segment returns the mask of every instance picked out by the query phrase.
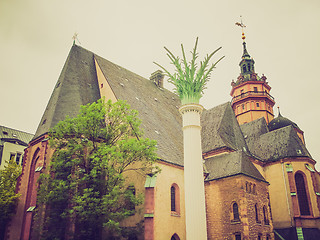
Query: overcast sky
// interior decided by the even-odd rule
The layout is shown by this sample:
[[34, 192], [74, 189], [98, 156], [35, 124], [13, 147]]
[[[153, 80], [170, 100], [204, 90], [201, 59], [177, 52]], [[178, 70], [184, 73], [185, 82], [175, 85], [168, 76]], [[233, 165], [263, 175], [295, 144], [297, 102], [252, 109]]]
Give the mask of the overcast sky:
[[[230, 1], [202, 0], [115, 0], [92, 1], [82, 0], [0, 0], [0, 80], [1, 84], [0, 105], [1, 112], [0, 124], [31, 133], [35, 132], [70, 49], [72, 45], [72, 37], [76, 31], [81, 46], [103, 57], [144, 77], [148, 78], [158, 68], [153, 64], [154, 60], [170, 69], [170, 64], [162, 46], [166, 46], [175, 53], [180, 55], [180, 44], [183, 43], [187, 51], [192, 50], [196, 37], [199, 37], [199, 46], [200, 60], [206, 54], [222, 46], [215, 59], [225, 54], [225, 59], [218, 64], [205, 92], [202, 103], [207, 109], [230, 100], [231, 80], [237, 78], [240, 72], [239, 65], [242, 53], [241, 29], [234, 24], [240, 20], [240, 14], [246, 27], [245, 31], [248, 52], [255, 61], [255, 69], [260, 77], [263, 73], [272, 88], [270, 93], [276, 100], [274, 111], [277, 117], [277, 106], [280, 106], [281, 114], [295, 122], [305, 132], [306, 144], [314, 159], [320, 161], [319, 139], [320, 133], [319, 121], [320, 79], [318, 71], [320, 67], [320, 0], [234, 0]], [[166, 83], [166, 88], [172, 88]]]

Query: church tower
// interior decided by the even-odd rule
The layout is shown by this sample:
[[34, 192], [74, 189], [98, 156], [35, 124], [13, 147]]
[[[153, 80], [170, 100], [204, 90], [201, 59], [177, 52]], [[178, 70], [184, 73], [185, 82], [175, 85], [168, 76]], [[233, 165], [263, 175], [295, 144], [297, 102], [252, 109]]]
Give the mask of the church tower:
[[[240, 125], [261, 118], [263, 116], [268, 124], [274, 117], [273, 111], [273, 107], [275, 103], [274, 99], [269, 93], [271, 88], [266, 80], [267, 79], [263, 74], [260, 78], [255, 71], [254, 64], [256, 64], [247, 51], [244, 32], [242, 32], [243, 46], [243, 53], [242, 58], [239, 64], [241, 72], [236, 82], [233, 80], [231, 84], [232, 88], [231, 92], [232, 100], [231, 104], [234, 111], [237, 119]], [[241, 27], [245, 27], [244, 26], [241, 22]]]

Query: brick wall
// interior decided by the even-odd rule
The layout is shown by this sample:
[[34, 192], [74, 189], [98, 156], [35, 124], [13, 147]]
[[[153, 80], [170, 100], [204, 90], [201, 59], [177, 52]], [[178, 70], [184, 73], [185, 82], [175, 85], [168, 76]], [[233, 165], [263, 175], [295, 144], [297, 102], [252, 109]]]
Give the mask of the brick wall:
[[[271, 237], [268, 239], [274, 239], [272, 222], [270, 215], [268, 192], [268, 184], [243, 175], [238, 175], [236, 176], [211, 181], [205, 183], [207, 217], [208, 239], [235, 239], [235, 234], [241, 234], [242, 239], [257, 239], [259, 233], [261, 235], [261, 239], [266, 239], [267, 234]], [[239, 212], [239, 221], [234, 220], [233, 209], [233, 203], [237, 203]], [[265, 207], [267, 219], [269, 223], [264, 222], [263, 209], [263, 205]], [[255, 204], [257, 206], [259, 221], [256, 221]]]

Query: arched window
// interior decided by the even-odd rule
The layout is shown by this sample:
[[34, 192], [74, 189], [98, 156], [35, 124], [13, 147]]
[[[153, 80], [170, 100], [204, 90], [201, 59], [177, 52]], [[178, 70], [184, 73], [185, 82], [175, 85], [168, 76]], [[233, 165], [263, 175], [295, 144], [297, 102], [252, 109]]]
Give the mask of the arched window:
[[239, 214], [238, 204], [237, 203], [233, 203], [232, 207], [233, 215], [233, 221], [240, 221]]
[[256, 203], [255, 205], [255, 214], [256, 222], [259, 223], [260, 222], [259, 218], [258, 207]]
[[176, 211], [176, 194], [175, 187], [173, 186], [171, 186], [171, 211]]
[[308, 198], [306, 189], [306, 185], [303, 174], [299, 172], [295, 174], [295, 180], [297, 192], [299, 205], [301, 215], [310, 215], [310, 211]]
[[171, 212], [174, 212], [179, 214], [180, 213], [179, 198], [179, 188], [177, 184], [173, 184], [171, 187], [170, 191], [171, 203]]
[[269, 225], [269, 221], [267, 211], [267, 209], [265, 205], [263, 208], [263, 213], [264, 221], [265, 225]]
[[136, 191], [134, 185], [129, 185], [127, 189], [127, 191], [125, 197], [126, 206], [127, 210], [132, 211], [131, 215], [134, 215], [135, 208], [135, 204], [134, 199], [135, 199]]
[[174, 234], [171, 238], [171, 240], [180, 240], [179, 236], [176, 234]]

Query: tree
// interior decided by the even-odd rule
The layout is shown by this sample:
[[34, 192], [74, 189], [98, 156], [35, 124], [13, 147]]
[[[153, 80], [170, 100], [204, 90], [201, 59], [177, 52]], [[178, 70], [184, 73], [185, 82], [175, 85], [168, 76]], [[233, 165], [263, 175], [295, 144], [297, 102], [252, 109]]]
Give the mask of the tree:
[[15, 208], [18, 202], [18, 199], [20, 195], [15, 192], [17, 180], [21, 173], [21, 168], [13, 159], [8, 161], [7, 161], [3, 170], [0, 170], [0, 239], [3, 239], [3, 236], [7, 222], [8, 222], [13, 214], [14, 214]]
[[139, 128], [140, 121], [135, 110], [130, 109], [129, 105], [122, 101], [114, 103], [99, 100], [96, 102], [82, 107], [79, 114], [75, 119], [67, 118], [63, 121], [58, 123], [49, 133], [49, 144], [55, 151], [52, 157], [49, 172], [41, 175], [39, 180], [38, 205], [43, 206], [38, 209], [38, 219], [42, 219], [43, 223], [39, 231], [44, 239], [101, 239], [102, 230], [105, 226], [110, 232], [120, 232], [120, 221], [134, 213], [135, 209], [126, 207], [128, 203], [136, 205], [142, 203], [142, 198], [135, 195], [131, 188], [127, 188], [128, 184], [124, 175], [128, 171], [134, 171], [144, 174], [155, 171], [154, 166], [156, 158], [156, 141], [142, 138], [142, 132]]
[[193, 103], [199, 103], [199, 101], [202, 96], [203, 92], [210, 77], [212, 71], [215, 67], [224, 57], [222, 57], [213, 64], [208, 68], [210, 60], [217, 51], [221, 49], [221, 47], [217, 49], [209, 55], [205, 57], [204, 61], [200, 61], [200, 68], [197, 70], [198, 67], [196, 61], [198, 57], [197, 49], [198, 39], [197, 37], [194, 48], [192, 52], [192, 60], [188, 64], [185, 53], [183, 45], [181, 43], [182, 54], [183, 56], [181, 60], [178, 56], [176, 57], [168, 48], [164, 47], [171, 62], [174, 66], [176, 71], [173, 75], [169, 71], [159, 64], [155, 62], [155, 64], [164, 70], [169, 77], [169, 82], [175, 86], [175, 90], [181, 100], [182, 104]]

